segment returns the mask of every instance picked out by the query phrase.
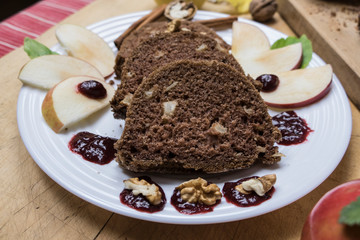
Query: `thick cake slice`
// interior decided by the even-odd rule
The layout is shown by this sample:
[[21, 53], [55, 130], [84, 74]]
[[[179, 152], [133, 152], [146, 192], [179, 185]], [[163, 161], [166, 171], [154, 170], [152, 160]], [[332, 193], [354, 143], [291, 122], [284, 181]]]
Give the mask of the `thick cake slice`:
[[142, 81], [144, 77], [146, 77], [153, 71], [159, 67], [176, 60], [188, 59], [201, 60], [216, 60], [231, 65], [239, 71], [244, 72], [234, 57], [215, 40], [206, 36], [192, 32], [181, 32], [167, 33], [160, 34], [143, 42], [135, 49], [130, 57], [128, 57], [123, 67], [123, 70], [121, 76], [121, 84], [118, 88], [111, 103], [115, 118], [125, 118], [127, 108], [131, 102], [132, 96]]
[[266, 164], [272, 164], [279, 161], [281, 155], [274, 143], [280, 139], [281, 135], [278, 129], [272, 125], [272, 120], [268, 113], [267, 108], [257, 90], [248, 78], [230, 66], [216, 61], [197, 61], [183, 60], [166, 65], [150, 74], [135, 92], [126, 120], [124, 131], [121, 138], [115, 145], [117, 152], [117, 160], [120, 166], [126, 169], [137, 172], [165, 172], [169, 173], [195, 171], [210, 173], [226, 172], [231, 170], [248, 168], [257, 161]]
[[[115, 71], [117, 74], [117, 76], [121, 76], [121, 68], [126, 58], [130, 56], [133, 50], [144, 40], [154, 36], [159, 33], [167, 32], [168, 26], [168, 21], [161, 21], [159, 22], [152, 22], [145, 25], [140, 29], [132, 33], [121, 42], [113, 41], [119, 50], [116, 59]], [[220, 43], [223, 48], [230, 50], [231, 48], [222, 38], [217, 35], [215, 31], [199, 23], [183, 20], [181, 22], [180, 31], [188, 31], [197, 32], [206, 36], [213, 38]]]

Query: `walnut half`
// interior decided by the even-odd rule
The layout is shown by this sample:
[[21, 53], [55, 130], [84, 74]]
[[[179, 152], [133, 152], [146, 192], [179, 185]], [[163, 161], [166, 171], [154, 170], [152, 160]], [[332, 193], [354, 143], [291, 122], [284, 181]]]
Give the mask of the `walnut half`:
[[131, 178], [127, 180], [122, 181], [124, 182], [125, 189], [130, 189], [135, 196], [141, 194], [148, 199], [151, 204], [156, 205], [160, 204], [162, 195], [159, 189], [155, 184], [151, 184], [145, 180], [144, 179], [140, 180], [138, 179], [140, 178]]
[[276, 175], [274, 174], [270, 174], [259, 178], [252, 178], [248, 180], [243, 182], [235, 187], [236, 190], [244, 194], [248, 194], [253, 191], [258, 195], [260, 196], [264, 196], [266, 192], [267, 192], [272, 188], [276, 181]]
[[218, 199], [221, 199], [222, 195], [220, 191], [220, 188], [215, 184], [210, 184], [205, 180], [199, 177], [200, 178], [190, 180], [179, 185], [176, 189], [180, 190], [181, 197], [184, 201], [192, 203], [202, 203], [208, 205], [214, 205]]

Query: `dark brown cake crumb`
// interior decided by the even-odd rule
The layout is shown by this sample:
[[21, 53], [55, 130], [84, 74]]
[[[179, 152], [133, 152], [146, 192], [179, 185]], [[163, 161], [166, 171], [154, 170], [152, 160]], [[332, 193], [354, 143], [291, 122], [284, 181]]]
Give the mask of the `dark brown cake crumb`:
[[[140, 29], [135, 31], [125, 38], [121, 45], [116, 47], [119, 49], [115, 60], [116, 64], [115, 69], [119, 78], [121, 74], [121, 67], [124, 63], [126, 58], [130, 56], [133, 50], [143, 41], [151, 37], [153, 37], [160, 33], [166, 32], [168, 28], [168, 21], [161, 21], [159, 22], [152, 22], [147, 24]], [[211, 29], [201, 24], [195, 22], [183, 20], [181, 22], [181, 28], [180, 26], [181, 31], [186, 31], [197, 32], [215, 39], [226, 49], [230, 50], [231, 46], [229, 45]]]
[[274, 164], [280, 160], [280, 155], [274, 143], [282, 138], [279, 130], [273, 126], [265, 104], [261, 98], [259, 93], [249, 79], [229, 65], [215, 61], [196, 61], [184, 60], [165, 65], [152, 73], [144, 80], [135, 93], [127, 117], [124, 131], [121, 138], [115, 145], [117, 152], [117, 160], [120, 166], [126, 169], [137, 172], [171, 172], [169, 173], [196, 171], [211, 173], [225, 172], [231, 170], [248, 168], [258, 161], [267, 164]]
[[182, 31], [183, 32], [165, 33], [159, 34], [142, 42], [132, 53], [132, 54], [126, 61], [122, 68], [121, 77], [121, 82], [111, 102], [111, 104], [115, 118], [125, 118], [126, 113], [126, 109], [131, 102], [131, 97], [141, 83], [143, 79], [147, 77], [150, 73], [159, 67], [176, 60], [188, 59], [209, 60], [216, 60], [228, 64], [232, 66], [242, 73], [244, 73], [239, 64], [234, 57], [215, 40], [204, 35], [192, 32]]

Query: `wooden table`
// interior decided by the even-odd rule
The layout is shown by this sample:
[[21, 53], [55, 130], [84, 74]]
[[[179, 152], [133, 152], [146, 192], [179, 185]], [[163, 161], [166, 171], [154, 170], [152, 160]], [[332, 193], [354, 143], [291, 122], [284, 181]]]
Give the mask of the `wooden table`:
[[[17, 76], [20, 68], [28, 59], [22, 48], [18, 49], [0, 59], [1, 84], [0, 91], [0, 120], [1, 126], [0, 149], [1, 162], [0, 169], [0, 239], [127, 239], [251, 239], [299, 239], [304, 222], [308, 214], [314, 205], [325, 192], [340, 184], [353, 179], [360, 178], [360, 113], [352, 103], [353, 125], [352, 135], [349, 147], [340, 164], [327, 180], [305, 197], [279, 210], [251, 219], [223, 224], [186, 226], [154, 223], [125, 217], [102, 209], [87, 202], [66, 191], [46, 175], [34, 162], [27, 151], [19, 135], [16, 120], [16, 106], [18, 94], [22, 85]], [[155, 8], [153, 0], [97, 0], [80, 11], [69, 17], [64, 22], [86, 25], [117, 15]], [[268, 25], [290, 35], [294, 35], [290, 29], [277, 14], [275, 20]], [[54, 27], [42, 35], [38, 40], [50, 47], [55, 44]], [[214, 8], [207, 3], [202, 9], [210, 10]]]

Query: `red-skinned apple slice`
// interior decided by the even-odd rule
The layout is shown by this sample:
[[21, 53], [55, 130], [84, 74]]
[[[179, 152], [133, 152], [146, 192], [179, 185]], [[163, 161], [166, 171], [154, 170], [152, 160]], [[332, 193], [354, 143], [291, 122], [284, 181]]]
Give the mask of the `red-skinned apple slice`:
[[[112, 86], [101, 79], [97, 79], [89, 76], [73, 76], [62, 81], [49, 90], [42, 104], [42, 113], [45, 120], [52, 130], [57, 133], [61, 131], [65, 128], [85, 118], [108, 105], [114, 94], [114, 89]], [[94, 80], [102, 84], [106, 91], [106, 95], [104, 98], [98, 99], [89, 98], [78, 91], [78, 85], [86, 81], [89, 81]]]
[[302, 232], [301, 240], [322, 240], [335, 239], [352, 240], [359, 239], [360, 233], [360, 226], [349, 227], [343, 224], [339, 223], [339, 219], [342, 208], [354, 201], [360, 196], [360, 178], [340, 185], [326, 193], [313, 208], [307, 219]]
[[103, 77], [109, 77], [113, 72], [113, 67], [115, 59], [114, 54], [112, 50], [104, 40], [97, 35], [91, 31], [83, 27], [77, 25], [69, 24], [61, 24], [56, 30], [56, 37], [61, 45], [64, 47], [68, 55], [76, 57], [88, 62], [93, 65], [102, 73]]
[[291, 71], [276, 73], [279, 79], [279, 84], [275, 91], [269, 92], [260, 92], [261, 95], [265, 102], [269, 107], [280, 108], [293, 108], [302, 107], [313, 103], [324, 97], [330, 90], [333, 72], [330, 65], [325, 65], [319, 67], [303, 69], [299, 69]]
[[301, 43], [292, 44], [279, 49], [270, 50], [270, 44], [265, 34], [258, 28], [249, 24], [244, 23], [234, 22], [233, 27], [232, 53], [243, 68], [245, 72], [255, 78], [262, 74], [269, 74], [277, 72], [289, 71], [300, 67], [302, 62], [302, 47]]
[[41, 88], [46, 89], [50, 89], [56, 84], [63, 80], [72, 76], [78, 75], [82, 75], [93, 76], [93, 77], [103, 79], [102, 75], [95, 67], [84, 61], [73, 57], [61, 55], [45, 55], [33, 59], [24, 65], [20, 71], [18, 78], [24, 83], [32, 86]]

